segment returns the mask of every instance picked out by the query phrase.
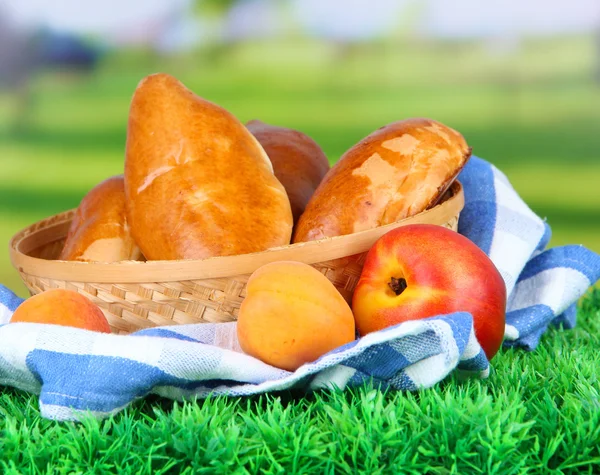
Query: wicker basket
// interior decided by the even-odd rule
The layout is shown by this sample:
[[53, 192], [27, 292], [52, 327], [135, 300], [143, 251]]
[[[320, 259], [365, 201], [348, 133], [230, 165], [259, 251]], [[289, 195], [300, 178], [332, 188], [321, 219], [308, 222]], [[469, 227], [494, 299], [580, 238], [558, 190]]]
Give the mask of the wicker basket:
[[394, 228], [408, 224], [425, 223], [440, 225], [456, 230], [460, 213], [465, 203], [461, 184], [456, 181], [438, 205], [413, 217], [388, 225], [354, 234], [275, 248], [260, 253], [195, 260], [101, 263], [91, 263], [55, 260], [61, 250], [75, 209], [41, 220], [18, 233], [10, 241], [11, 260], [32, 295], [54, 288], [63, 288], [75, 290], [89, 298], [102, 309], [114, 333], [126, 334], [143, 328], [166, 325], [234, 321], [245, 296], [246, 283], [250, 274], [260, 266], [273, 261], [292, 260], [310, 264], [323, 273], [349, 302], [360, 274], [366, 253], [378, 238]]

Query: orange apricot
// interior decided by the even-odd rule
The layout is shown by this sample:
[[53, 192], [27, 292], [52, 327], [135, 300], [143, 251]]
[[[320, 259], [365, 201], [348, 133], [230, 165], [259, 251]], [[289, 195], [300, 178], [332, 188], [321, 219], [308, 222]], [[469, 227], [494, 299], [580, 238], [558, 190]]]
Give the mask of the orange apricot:
[[51, 289], [38, 294], [27, 299], [18, 307], [12, 316], [10, 322], [25, 322], [51, 324], [74, 327], [98, 332], [111, 333], [110, 327], [106, 318], [99, 307], [87, 298], [75, 291], [63, 289]]
[[244, 352], [268, 364], [285, 370], [294, 371], [305, 363], [314, 361], [329, 351], [354, 340], [355, 336], [355, 321], [349, 305], [331, 282], [316, 269], [306, 264], [290, 261], [281, 261], [264, 265], [255, 271], [249, 279], [246, 291], [247, 295], [241, 306], [237, 323], [237, 330], [240, 346]]

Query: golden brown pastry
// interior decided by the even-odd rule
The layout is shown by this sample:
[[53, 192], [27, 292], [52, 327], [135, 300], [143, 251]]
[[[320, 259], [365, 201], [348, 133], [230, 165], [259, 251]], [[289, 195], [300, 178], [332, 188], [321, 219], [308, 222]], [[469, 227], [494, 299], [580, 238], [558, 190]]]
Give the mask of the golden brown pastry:
[[288, 128], [270, 125], [258, 120], [252, 120], [245, 125], [260, 143], [270, 159], [273, 165], [275, 175], [284, 187], [290, 200], [294, 221], [296, 222], [305, 209], [306, 205], [330, 167], [328, 159], [318, 144], [304, 133]]
[[354, 233], [392, 223], [416, 214], [435, 205], [455, 179], [470, 157], [471, 150], [460, 133], [436, 121], [422, 118], [414, 118], [396, 122], [378, 129], [347, 151], [325, 177], [309, 202], [295, 229], [293, 242], [301, 242]]
[[124, 181], [122, 174], [105, 180], [88, 192], [79, 205], [68, 232], [65, 244], [59, 257], [60, 260], [111, 262], [126, 260], [138, 260], [142, 258], [140, 251], [131, 235], [126, 219], [125, 206]]
[[175, 78], [165, 74], [155, 74], [142, 79], [134, 93], [130, 108], [125, 161], [125, 187], [127, 214], [133, 236], [148, 260], [198, 259], [255, 252], [290, 243], [293, 223], [290, 204], [284, 188], [274, 175], [272, 165], [261, 145], [239, 120], [226, 110], [194, 94]]

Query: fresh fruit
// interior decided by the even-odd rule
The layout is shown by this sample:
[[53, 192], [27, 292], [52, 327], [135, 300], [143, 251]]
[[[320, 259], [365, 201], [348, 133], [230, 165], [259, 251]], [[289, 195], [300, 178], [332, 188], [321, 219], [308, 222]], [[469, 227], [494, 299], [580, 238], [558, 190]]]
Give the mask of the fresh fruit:
[[348, 304], [330, 281], [312, 266], [298, 262], [282, 261], [264, 265], [255, 271], [250, 278], [247, 285], [247, 295], [241, 306], [237, 324], [237, 330], [240, 346], [244, 352], [278, 368], [294, 371], [305, 363], [312, 362], [331, 350], [355, 340], [355, 324], [351, 309]]
[[82, 295], [75, 291], [62, 289], [50, 289], [27, 299], [14, 311], [10, 323], [23, 322], [51, 324], [74, 327], [98, 332], [111, 333], [110, 327], [106, 318], [99, 307]]
[[396, 228], [380, 238], [368, 252], [362, 273], [353, 295], [352, 307], [358, 331], [362, 335], [410, 320], [422, 319], [442, 314], [464, 311], [472, 314], [476, 336], [488, 358], [492, 358], [501, 346], [504, 334], [506, 302], [506, 288], [503, 278], [489, 257], [469, 239], [453, 231], [440, 226], [422, 224]]

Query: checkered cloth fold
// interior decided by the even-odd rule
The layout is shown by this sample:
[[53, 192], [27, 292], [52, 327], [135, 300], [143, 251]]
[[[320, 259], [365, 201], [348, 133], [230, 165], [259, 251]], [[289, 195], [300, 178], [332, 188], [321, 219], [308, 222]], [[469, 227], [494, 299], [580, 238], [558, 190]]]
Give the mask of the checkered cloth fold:
[[[365, 336], [291, 372], [272, 367], [241, 352], [236, 340], [235, 323], [170, 326], [143, 330], [127, 336], [96, 333], [68, 327], [26, 323], [5, 324], [22, 300], [0, 285], [0, 385], [12, 386], [38, 395], [42, 417], [58, 420], [77, 420], [84, 411], [101, 418], [120, 411], [137, 399], [152, 394], [174, 399], [205, 397], [209, 394], [240, 396], [288, 389], [311, 390], [336, 387], [343, 388], [373, 381], [384, 387], [401, 390], [413, 390], [433, 386], [455, 370], [480, 377], [489, 375], [489, 363], [474, 334], [471, 314], [461, 312], [408, 322]], [[468, 237], [487, 253], [500, 271], [507, 285], [508, 294], [505, 345], [534, 349], [549, 325], [575, 326], [576, 302], [600, 277], [600, 256], [578, 245], [546, 249], [550, 236], [550, 227], [524, 203], [501, 172], [484, 160], [473, 156], [459, 177], [465, 188], [466, 203], [459, 222], [459, 232]]]

